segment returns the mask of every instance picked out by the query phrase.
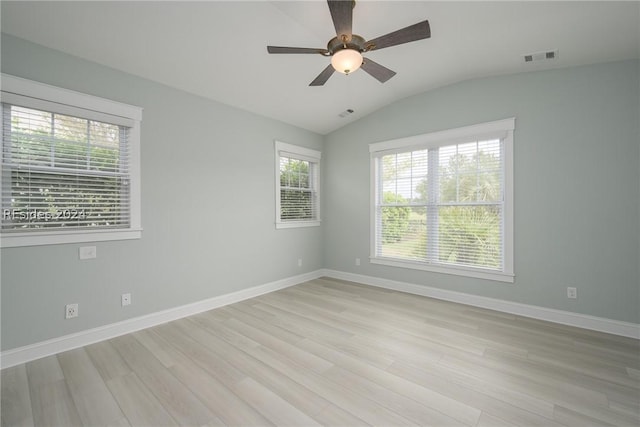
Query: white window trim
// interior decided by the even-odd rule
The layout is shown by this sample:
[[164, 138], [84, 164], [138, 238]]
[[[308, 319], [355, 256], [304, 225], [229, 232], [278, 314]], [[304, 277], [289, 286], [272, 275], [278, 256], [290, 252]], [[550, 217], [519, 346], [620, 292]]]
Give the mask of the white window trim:
[[[275, 149], [275, 193], [276, 197], [275, 216], [275, 229], [295, 228], [321, 226], [320, 191], [320, 178], [319, 180], [320, 168], [321, 152], [319, 151], [286, 143], [277, 140], [274, 141]], [[293, 220], [283, 221], [280, 216], [281, 208], [280, 181], [280, 156], [284, 156], [301, 160], [309, 161], [317, 164], [317, 172], [313, 178], [315, 190], [318, 195], [316, 208], [317, 216], [317, 220]]]
[[[143, 109], [138, 107], [17, 77], [2, 73], [1, 78], [0, 102], [10, 102], [19, 99], [24, 106], [33, 108], [56, 107], [57, 112], [65, 112], [82, 109], [87, 117], [103, 121], [106, 114], [120, 124], [130, 127], [129, 133], [130, 155], [130, 210], [130, 226], [125, 229], [102, 230], [98, 229], [82, 230], [76, 229], [72, 230], [16, 233], [0, 233], [0, 248], [104, 241], [138, 239], [142, 236], [141, 214], [140, 138], [140, 129]], [[3, 125], [0, 120], [0, 134], [3, 135], [2, 129]], [[2, 184], [2, 174], [0, 174], [0, 187]]]
[[[515, 282], [514, 263], [514, 184], [513, 161], [513, 135], [515, 127], [515, 117], [501, 120], [419, 135], [398, 139], [369, 144], [371, 166], [370, 171], [370, 263], [412, 269], [511, 283]], [[376, 256], [376, 210], [375, 206], [376, 194], [376, 158], [383, 154], [407, 151], [416, 148], [432, 148], [469, 141], [469, 137], [476, 139], [487, 137], [500, 137], [504, 143], [504, 205], [503, 240], [504, 266], [502, 272], [478, 268], [457, 266], [453, 267]]]

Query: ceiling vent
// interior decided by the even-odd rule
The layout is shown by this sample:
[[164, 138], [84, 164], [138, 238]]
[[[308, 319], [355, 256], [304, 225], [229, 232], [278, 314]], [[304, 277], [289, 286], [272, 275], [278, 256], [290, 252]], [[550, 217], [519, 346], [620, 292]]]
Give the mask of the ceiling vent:
[[353, 113], [354, 113], [354, 110], [352, 109], [347, 109], [339, 114], [339, 117], [344, 118], [348, 116]]
[[524, 61], [526, 63], [542, 61], [549, 60], [557, 59], [559, 54], [559, 50], [555, 50], [538, 52], [534, 53], [528, 54], [523, 55]]

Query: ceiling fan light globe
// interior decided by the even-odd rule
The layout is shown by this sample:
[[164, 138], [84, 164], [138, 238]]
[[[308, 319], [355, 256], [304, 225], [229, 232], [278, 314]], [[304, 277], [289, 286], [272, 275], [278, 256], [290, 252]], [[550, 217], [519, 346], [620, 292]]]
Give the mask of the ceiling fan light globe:
[[331, 59], [331, 63], [335, 70], [341, 73], [345, 74], [349, 74], [359, 69], [362, 64], [363, 60], [362, 55], [357, 50], [351, 49], [343, 49], [333, 54]]

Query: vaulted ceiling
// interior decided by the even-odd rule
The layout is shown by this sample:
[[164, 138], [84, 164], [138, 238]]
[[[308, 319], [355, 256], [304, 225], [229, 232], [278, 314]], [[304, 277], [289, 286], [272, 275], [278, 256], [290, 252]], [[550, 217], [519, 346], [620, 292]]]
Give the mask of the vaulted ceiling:
[[[320, 133], [325, 134], [397, 100], [438, 87], [473, 78], [636, 58], [640, 56], [640, 2], [560, 2], [556, 1], [510, 2], [357, 1], [353, 14], [353, 32], [369, 40], [428, 18], [431, 28], [431, 38], [368, 53], [371, 59], [397, 72], [396, 76], [383, 85], [360, 69], [349, 76], [335, 73], [323, 87], [308, 87], [309, 83], [328, 65], [330, 59], [319, 55], [268, 55], [266, 45], [325, 48], [328, 41], [336, 35], [326, 1], [221, 1], [63, 2], [1, 1], [2, 32], [186, 91]], [[522, 55], [558, 49], [558, 59], [526, 63]], [[338, 115], [347, 109], [353, 109], [355, 113], [343, 119]]]

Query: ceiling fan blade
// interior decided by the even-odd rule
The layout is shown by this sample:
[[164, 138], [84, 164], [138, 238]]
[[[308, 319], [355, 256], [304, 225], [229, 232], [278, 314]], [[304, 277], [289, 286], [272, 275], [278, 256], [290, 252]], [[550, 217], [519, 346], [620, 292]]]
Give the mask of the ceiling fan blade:
[[335, 70], [331, 64], [330, 64], [308, 85], [311, 86], [320, 86], [324, 85], [334, 72]]
[[326, 55], [329, 53], [328, 50], [321, 48], [309, 48], [289, 47], [271, 46], [267, 46], [268, 53], [273, 54], [317, 54]]
[[328, 0], [328, 4], [338, 39], [342, 39], [342, 35], [346, 36], [346, 42], [350, 42], [352, 35], [352, 17], [354, 4], [354, 0]]
[[384, 83], [394, 76], [397, 73], [367, 58], [365, 58], [361, 66], [362, 69], [382, 83]]
[[429, 38], [430, 36], [430, 28], [428, 20], [426, 20], [407, 27], [382, 36], [368, 41], [365, 43], [365, 47], [369, 50], [377, 50], [422, 39]]

